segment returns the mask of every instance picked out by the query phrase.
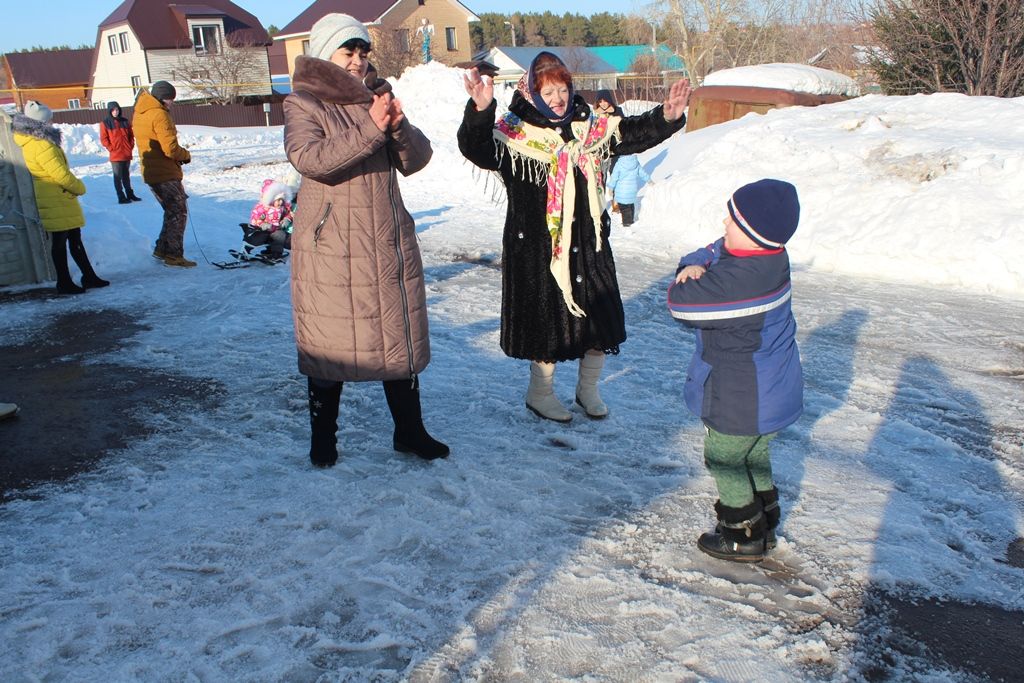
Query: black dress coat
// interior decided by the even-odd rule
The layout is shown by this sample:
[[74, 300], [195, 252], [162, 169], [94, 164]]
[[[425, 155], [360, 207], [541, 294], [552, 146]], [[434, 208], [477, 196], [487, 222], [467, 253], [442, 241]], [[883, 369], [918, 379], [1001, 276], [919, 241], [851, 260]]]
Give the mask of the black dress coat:
[[[550, 272], [551, 241], [546, 222], [547, 184], [537, 184], [514, 173], [509, 154], [499, 154], [493, 136], [496, 113], [496, 103], [479, 112], [470, 99], [457, 135], [461, 153], [479, 168], [499, 172], [506, 188], [507, 208], [503, 238], [502, 272], [501, 349], [510, 357], [547, 362], [579, 359], [590, 349], [616, 354], [626, 337], [623, 310], [612, 251], [609, 243], [610, 219], [606, 211], [601, 215], [601, 250], [597, 252], [596, 229], [588, 205], [585, 176], [575, 167], [576, 201], [571, 229], [570, 276], [573, 298], [587, 316], [575, 317], [569, 311], [556, 281]], [[660, 143], [682, 128], [686, 117], [666, 123], [660, 106], [642, 115], [623, 118], [619, 126], [619, 142], [612, 142], [612, 154], [636, 154]], [[509, 109], [531, 125], [559, 129], [559, 125], [544, 117], [518, 92], [514, 94]], [[590, 108], [578, 94], [573, 101], [573, 120], [585, 120], [590, 114]], [[568, 142], [573, 135], [570, 125], [561, 125], [560, 135]]]

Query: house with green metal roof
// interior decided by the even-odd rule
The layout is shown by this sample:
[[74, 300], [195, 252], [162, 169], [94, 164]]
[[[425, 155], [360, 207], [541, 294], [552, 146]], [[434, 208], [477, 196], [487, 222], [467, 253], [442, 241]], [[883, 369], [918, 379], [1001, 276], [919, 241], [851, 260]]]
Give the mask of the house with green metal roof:
[[[611, 46], [600, 46], [586, 48], [592, 53], [605, 62], [614, 66], [618, 73], [625, 74], [633, 72], [633, 66], [639, 56], [652, 54], [652, 48], [648, 45], [615, 45]], [[654, 51], [662, 73], [671, 72], [679, 72], [686, 73], [686, 68], [681, 58], [670, 50], [664, 45], [659, 44]]]

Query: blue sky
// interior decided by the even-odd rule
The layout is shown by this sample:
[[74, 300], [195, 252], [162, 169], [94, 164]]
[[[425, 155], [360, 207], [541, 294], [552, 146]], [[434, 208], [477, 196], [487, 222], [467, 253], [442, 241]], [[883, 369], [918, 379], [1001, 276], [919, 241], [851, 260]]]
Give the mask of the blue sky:
[[[65, 44], [75, 47], [94, 44], [97, 25], [119, 6], [118, 0], [51, 0], [36, 2], [30, 0], [8, 15], [12, 20], [0, 45], [0, 51], [4, 52], [39, 46], [47, 47]], [[565, 12], [580, 13], [616, 12], [625, 14], [637, 11], [647, 3], [642, 0], [589, 0], [585, 10], [580, 8], [581, 3], [568, 0], [517, 0], [512, 3], [495, 0], [471, 0], [462, 3], [475, 13], [494, 12], [508, 12], [510, 6], [522, 13], [550, 11], [560, 14]], [[283, 26], [311, 4], [312, 0], [293, 2], [286, 0], [235, 0], [237, 4], [255, 15], [266, 25]]]

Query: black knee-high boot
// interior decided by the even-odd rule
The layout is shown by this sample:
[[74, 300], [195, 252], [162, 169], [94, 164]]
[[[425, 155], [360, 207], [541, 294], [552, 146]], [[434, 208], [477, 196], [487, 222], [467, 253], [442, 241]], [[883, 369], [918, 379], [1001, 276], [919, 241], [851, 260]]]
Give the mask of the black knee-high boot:
[[81, 231], [79, 227], [70, 231], [68, 237], [69, 248], [71, 255], [82, 274], [82, 278], [81, 283], [83, 288], [101, 288], [109, 285], [109, 282], [97, 276], [89, 260], [88, 256], [81, 238]]
[[393, 438], [393, 446], [395, 450], [406, 453], [411, 453], [428, 460], [446, 457], [451, 452], [447, 445], [434, 439], [427, 433], [422, 421], [418, 376], [409, 379], [385, 381], [383, 383], [386, 399], [394, 420], [395, 426]]
[[307, 377], [309, 407], [311, 430], [311, 444], [309, 456], [313, 465], [319, 467], [332, 467], [338, 458], [336, 433], [342, 382], [335, 382]]
[[56, 290], [62, 294], [76, 294], [85, 293], [85, 289], [75, 284], [71, 278], [67, 257], [67, 245], [70, 231], [51, 232], [51, 256], [57, 275]]

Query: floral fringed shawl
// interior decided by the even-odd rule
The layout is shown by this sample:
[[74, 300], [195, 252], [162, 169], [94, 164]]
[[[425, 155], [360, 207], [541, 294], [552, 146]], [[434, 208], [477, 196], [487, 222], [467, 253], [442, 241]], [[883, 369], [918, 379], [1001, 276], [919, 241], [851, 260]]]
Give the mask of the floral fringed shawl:
[[493, 134], [499, 154], [507, 153], [511, 159], [514, 175], [539, 185], [546, 182], [547, 190], [546, 223], [552, 242], [551, 272], [559, 287], [569, 311], [576, 317], [584, 317], [585, 313], [572, 297], [568, 254], [571, 248], [571, 226], [574, 215], [576, 184], [574, 180], [574, 167], [580, 168], [587, 182], [588, 205], [595, 228], [597, 252], [601, 250], [601, 216], [605, 209], [602, 163], [609, 156], [611, 142], [618, 137], [619, 117], [598, 117], [592, 114], [586, 120], [570, 122], [574, 138], [566, 143], [556, 130], [527, 123], [509, 111], [495, 125]]

